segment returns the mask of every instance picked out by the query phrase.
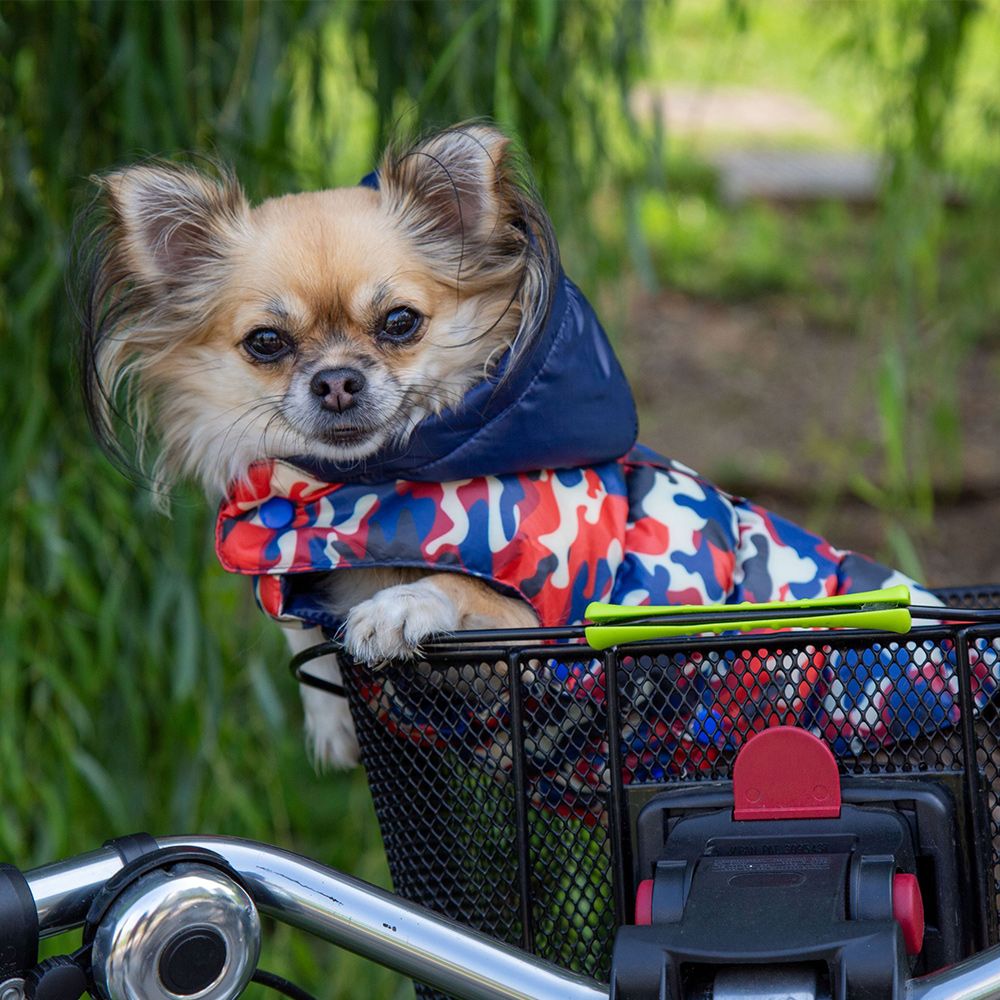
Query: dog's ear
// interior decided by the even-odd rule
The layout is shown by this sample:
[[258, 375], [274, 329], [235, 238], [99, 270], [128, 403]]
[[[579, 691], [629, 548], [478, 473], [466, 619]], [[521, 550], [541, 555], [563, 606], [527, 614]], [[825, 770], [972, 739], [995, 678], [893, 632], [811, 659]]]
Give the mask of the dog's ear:
[[505, 192], [510, 186], [507, 170], [510, 139], [496, 128], [483, 125], [458, 126], [435, 133], [416, 145], [402, 151], [391, 149], [387, 151], [379, 169], [380, 188], [405, 218], [410, 228], [422, 236], [424, 227], [438, 234], [467, 241], [488, 238], [505, 219]]
[[[220, 168], [214, 177], [189, 167], [163, 163], [148, 163], [95, 178], [101, 194], [76, 220], [72, 287], [83, 331], [79, 356], [86, 409], [93, 428], [105, 449], [125, 466], [132, 464], [117, 434], [128, 425], [140, 451], [153, 406], [151, 393], [143, 383], [153, 362], [204, 323], [234, 244], [249, 224], [247, 201], [232, 175]], [[136, 388], [120, 397], [119, 391], [131, 379]]]
[[494, 127], [471, 123], [443, 130], [408, 148], [388, 150], [379, 168], [379, 189], [426, 261], [440, 272], [442, 280], [459, 282], [469, 294], [499, 290], [520, 313], [514, 349], [528, 342], [544, 323], [560, 271], [559, 252], [551, 224], [521, 156], [506, 135]]
[[233, 175], [220, 169], [217, 177], [210, 177], [193, 168], [165, 163], [127, 168], [98, 179], [107, 197], [120, 256], [127, 269], [145, 283], [175, 285], [194, 275], [203, 265], [216, 263], [224, 257], [234, 238], [245, 223], [249, 209], [243, 191]]

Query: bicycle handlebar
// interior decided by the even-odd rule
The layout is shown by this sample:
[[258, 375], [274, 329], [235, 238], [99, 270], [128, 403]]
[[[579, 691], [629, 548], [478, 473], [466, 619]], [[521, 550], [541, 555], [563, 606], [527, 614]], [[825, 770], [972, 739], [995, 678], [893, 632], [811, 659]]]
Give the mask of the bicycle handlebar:
[[[608, 1000], [608, 987], [499, 942], [372, 885], [285, 850], [240, 838], [208, 836], [190, 837], [157, 837], [159, 847], [200, 847], [219, 853], [242, 877], [261, 912], [445, 992], [471, 1000]], [[40, 930], [43, 938], [81, 925], [94, 896], [123, 865], [119, 854], [110, 847], [31, 870], [25, 875], [38, 912]], [[995, 946], [947, 969], [907, 982], [906, 1000], [986, 1000], [1000, 996], [1000, 946]]]
[[[260, 912], [451, 994], [477, 1000], [608, 1000], [606, 987], [503, 944], [365, 882], [279, 848], [231, 837], [175, 837], [156, 838], [160, 847], [201, 847], [219, 854], [242, 876]], [[43, 937], [81, 925], [92, 898], [123, 865], [118, 854], [110, 847], [34, 870], [26, 875], [38, 912]]]

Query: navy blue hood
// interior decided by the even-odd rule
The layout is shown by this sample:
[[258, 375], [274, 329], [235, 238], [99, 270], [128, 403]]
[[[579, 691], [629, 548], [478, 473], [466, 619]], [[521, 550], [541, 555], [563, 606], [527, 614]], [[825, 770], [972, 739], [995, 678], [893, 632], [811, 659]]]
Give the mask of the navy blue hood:
[[[316, 478], [328, 482], [378, 483], [399, 479], [436, 482], [545, 469], [595, 465], [621, 457], [634, 445], [639, 425], [630, 387], [596, 314], [579, 289], [561, 271], [545, 326], [507, 371], [511, 359], [506, 355], [491, 375], [471, 388], [456, 407], [423, 419], [405, 444], [390, 446], [365, 459], [344, 464], [307, 457], [289, 459]], [[373, 178], [365, 178], [365, 185], [376, 186]]]

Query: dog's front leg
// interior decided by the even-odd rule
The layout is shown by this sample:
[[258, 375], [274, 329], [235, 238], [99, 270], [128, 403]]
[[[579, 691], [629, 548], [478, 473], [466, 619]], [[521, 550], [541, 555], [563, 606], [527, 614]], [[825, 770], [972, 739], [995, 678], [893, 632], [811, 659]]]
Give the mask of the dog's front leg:
[[[304, 710], [307, 746], [315, 763], [321, 767], [347, 768], [358, 763], [359, 749], [356, 735], [346, 699], [322, 690], [302, 684], [299, 688]], [[293, 655], [324, 641], [324, 636], [320, 628], [290, 629], [284, 630]], [[342, 683], [342, 676], [337, 657], [331, 654], [309, 662], [306, 671], [336, 684]]]
[[502, 595], [478, 579], [454, 573], [432, 573], [413, 582], [387, 587], [353, 608], [346, 617], [345, 646], [356, 660], [377, 665], [391, 660], [410, 658], [417, 654], [421, 645], [429, 636], [469, 628], [510, 627], [532, 627], [539, 623], [532, 609], [522, 601]]

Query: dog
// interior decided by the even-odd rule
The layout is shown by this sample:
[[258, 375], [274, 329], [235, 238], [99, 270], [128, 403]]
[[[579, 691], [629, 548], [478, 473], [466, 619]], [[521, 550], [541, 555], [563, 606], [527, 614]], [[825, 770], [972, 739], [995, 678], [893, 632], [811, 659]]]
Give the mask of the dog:
[[[325, 572], [315, 585], [352, 658], [372, 664], [412, 657], [433, 634], [478, 627], [519, 628], [580, 617], [582, 599], [608, 597], [607, 566], [627, 580], [616, 593], [626, 603], [804, 596], [894, 582], [899, 576], [780, 526], [776, 518], [726, 496], [678, 465], [641, 456], [628, 460], [629, 488], [619, 485], [620, 461], [636, 437], [635, 411], [624, 378], [585, 300], [563, 277], [552, 225], [509, 138], [492, 126], [473, 124], [447, 129], [385, 152], [375, 176], [358, 187], [286, 195], [251, 207], [233, 174], [151, 161], [99, 177], [98, 221], [90, 225], [82, 257], [83, 381], [90, 420], [106, 449], [120, 455], [116, 401], [127, 397], [139, 441], [152, 432], [158, 450], [151, 478], [164, 499], [177, 478], [194, 477], [212, 499], [238, 498], [223, 507], [219, 547], [225, 563], [239, 530], [271, 531], [274, 511], [294, 519], [294, 499], [342, 478], [362, 485], [313, 503], [314, 522], [330, 523], [340, 498], [352, 496], [331, 561], [327, 544], [319, 568], [348, 566], [351, 572]], [[425, 538], [367, 563], [357, 555], [375, 536], [343, 536], [376, 509], [394, 511], [378, 537], [396, 539], [422, 498], [410, 485], [441, 481], [434, 507], [471, 531], [468, 505], [489, 511], [484, 569], [449, 534], [431, 554]], [[304, 687], [306, 726], [317, 761], [347, 766], [359, 753], [345, 701]], [[492, 557], [523, 535], [533, 515], [546, 546], [529, 545], [514, 579]], [[632, 579], [638, 566], [653, 580], [669, 559], [674, 585], [663, 590]], [[681, 518], [665, 534], [649, 504], [658, 496]], [[320, 640], [316, 626], [287, 632], [296, 652]], [[331, 656], [311, 667], [335, 684], [341, 681], [337, 661]], [[303, 466], [315, 475], [276, 488], [274, 481]], [[466, 428], [446, 462], [434, 451]], [[271, 461], [264, 491], [245, 490]], [[638, 555], [631, 562], [615, 532], [627, 533]], [[456, 501], [471, 484], [483, 484], [480, 499]], [[365, 491], [372, 482], [389, 483], [380, 498]], [[285, 543], [268, 534], [264, 544], [280, 550]], [[580, 474], [539, 472], [567, 466]], [[590, 544], [600, 556], [580, 557]]]

